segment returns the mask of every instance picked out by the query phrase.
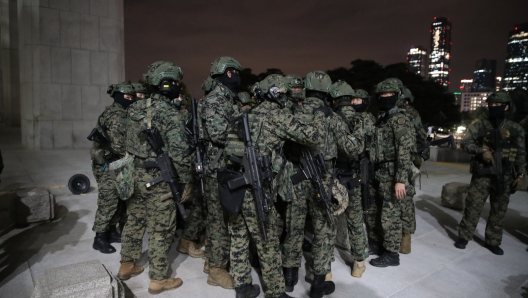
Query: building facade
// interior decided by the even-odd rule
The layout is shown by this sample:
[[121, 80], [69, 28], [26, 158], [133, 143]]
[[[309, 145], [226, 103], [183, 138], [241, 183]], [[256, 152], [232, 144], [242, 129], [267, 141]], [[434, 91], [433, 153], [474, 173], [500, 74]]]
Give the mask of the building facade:
[[476, 64], [473, 76], [473, 83], [471, 87], [471, 91], [474, 92], [491, 91], [495, 90], [496, 80], [496, 60], [482, 59], [476, 62]]
[[427, 54], [426, 48], [425, 50], [422, 46], [414, 46], [409, 49], [409, 50], [407, 54], [407, 58], [409, 71], [420, 75], [425, 78], [427, 74], [426, 68]]
[[431, 48], [429, 58], [429, 62], [428, 73], [429, 79], [437, 82], [447, 88], [450, 84], [449, 77], [450, 70], [451, 48], [452, 44], [451, 39], [451, 23], [448, 18], [442, 17], [435, 17], [430, 29], [431, 37], [430, 44]]
[[493, 92], [462, 92], [459, 94], [460, 98], [460, 111], [463, 112], [467, 112], [475, 110], [479, 107], [487, 107], [486, 98]]
[[520, 87], [524, 89], [528, 89], [528, 23], [524, 23], [516, 26], [514, 30], [510, 31], [509, 35], [505, 68], [505, 73], [503, 79], [503, 89], [506, 91], [514, 90], [515, 88]]

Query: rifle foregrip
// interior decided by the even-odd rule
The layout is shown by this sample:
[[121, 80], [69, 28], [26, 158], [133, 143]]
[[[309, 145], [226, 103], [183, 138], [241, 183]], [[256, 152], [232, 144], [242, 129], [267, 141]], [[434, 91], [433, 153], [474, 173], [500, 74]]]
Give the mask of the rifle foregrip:
[[179, 211], [181, 215], [184, 220], [187, 218], [187, 214], [185, 208], [182, 203], [177, 203], [177, 206]]
[[296, 185], [303, 181], [307, 179], [307, 178], [304, 173], [304, 172], [301, 171], [291, 176], [290, 178], [294, 186], [295, 185]]

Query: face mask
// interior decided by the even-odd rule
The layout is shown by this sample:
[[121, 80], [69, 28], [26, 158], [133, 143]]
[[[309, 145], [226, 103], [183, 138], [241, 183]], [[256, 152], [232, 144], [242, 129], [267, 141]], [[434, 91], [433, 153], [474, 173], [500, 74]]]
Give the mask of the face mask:
[[114, 94], [114, 102], [118, 103], [119, 104], [125, 109], [126, 109], [136, 100], [129, 100], [124, 97], [125, 94], [117, 92], [117, 93]]
[[394, 96], [384, 97], [378, 96], [379, 104], [379, 109], [382, 111], [387, 111], [391, 109], [395, 106], [398, 99], [398, 96], [396, 95], [392, 95]]
[[228, 77], [227, 72], [220, 76], [217, 80], [219, 81], [234, 93], [236, 94], [238, 93], [238, 89], [241, 83], [241, 79], [238, 73], [235, 73], [231, 72], [231, 78]]
[[171, 86], [169, 90], [160, 90], [160, 94], [161, 94], [167, 97], [172, 100], [172, 99], [176, 99], [180, 95], [181, 91], [181, 86], [176, 84], [171, 84]]
[[290, 91], [289, 91], [291, 99], [296, 102], [301, 101], [303, 100], [304, 94], [303, 89], [299, 89], [301, 90], [292, 91], [294, 90]]
[[496, 126], [497, 126], [501, 123], [504, 118], [505, 120], [505, 106], [503, 105], [499, 106], [488, 106], [490, 123], [491, 122]]
[[362, 103], [363, 104], [352, 105], [352, 106], [356, 112], [365, 112], [367, 110], [368, 106], [366, 104]]

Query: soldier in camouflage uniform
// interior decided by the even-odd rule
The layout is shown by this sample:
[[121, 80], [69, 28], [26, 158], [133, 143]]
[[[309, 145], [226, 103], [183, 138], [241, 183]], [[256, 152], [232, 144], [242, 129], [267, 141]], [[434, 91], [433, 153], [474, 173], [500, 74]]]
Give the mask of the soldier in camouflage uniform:
[[210, 75], [215, 85], [212, 91], [198, 103], [198, 110], [200, 137], [204, 145], [204, 166], [205, 176], [204, 180], [205, 194], [204, 200], [207, 212], [206, 225], [206, 246], [205, 255], [207, 259], [204, 268], [204, 272], [208, 273], [208, 284], [230, 289], [235, 288], [233, 279], [226, 270], [229, 257], [230, 238], [227, 227], [227, 215], [221, 206], [219, 199], [217, 175], [218, 169], [225, 167], [225, 160], [223, 154], [227, 139], [230, 118], [234, 116], [236, 112], [233, 107], [240, 82], [240, 74], [241, 66], [236, 60], [230, 57], [220, 57], [211, 64]]
[[[462, 146], [465, 151], [473, 155], [471, 166], [472, 177], [465, 203], [464, 214], [459, 226], [459, 237], [455, 244], [457, 248], [464, 249], [469, 241], [473, 236], [483, 208], [488, 196], [490, 197], [490, 213], [487, 221], [485, 235], [485, 245], [494, 254], [503, 255], [504, 251], [500, 247], [503, 231], [504, 220], [508, 207], [510, 194], [522, 188], [526, 171], [525, 132], [521, 126], [507, 119], [505, 114], [511, 106], [511, 99], [507, 92], [493, 92], [487, 99], [489, 114], [489, 120], [481, 119], [469, 126], [463, 139]], [[490, 167], [495, 166], [497, 162], [495, 154], [499, 150], [503, 151], [499, 154], [503, 172], [502, 177], [493, 175], [489, 171]], [[495, 141], [500, 144], [500, 148], [494, 148]], [[496, 131], [500, 140], [494, 140]], [[502, 181], [502, 190], [498, 185]]]
[[[126, 151], [125, 146], [125, 139], [126, 135], [125, 130], [127, 109], [129, 105], [133, 103], [135, 99], [135, 89], [129, 84], [123, 83], [109, 86], [107, 93], [114, 99], [114, 103], [106, 108], [99, 117], [96, 129], [105, 138], [108, 143], [106, 143], [95, 140], [91, 150], [92, 170], [95, 178], [98, 184], [98, 199], [97, 203], [98, 207], [96, 212], [93, 229], [96, 233], [93, 245], [93, 248], [103, 253], [113, 253], [117, 250], [109, 243], [117, 243], [121, 242], [121, 235], [116, 228], [116, 224], [125, 216], [122, 205], [125, 204], [119, 198], [114, 181], [108, 170], [108, 165], [112, 162], [120, 158], [124, 157]], [[121, 231], [124, 228], [120, 226]]]
[[415, 145], [415, 137], [411, 122], [404, 114], [400, 112], [396, 104], [401, 94], [399, 86], [391, 81], [383, 81], [377, 85], [376, 91], [380, 105], [380, 114], [376, 124], [375, 134], [371, 144], [370, 155], [371, 160], [375, 165], [375, 184], [377, 188], [374, 195], [381, 200], [381, 224], [383, 235], [383, 246], [385, 250], [381, 256], [371, 260], [370, 264], [377, 267], [398, 266], [400, 246], [402, 234], [402, 223], [401, 219], [402, 209], [402, 200], [407, 200], [406, 194], [414, 190], [410, 182], [418, 171], [412, 163], [411, 154]]
[[255, 104], [253, 101], [249, 92], [240, 92], [237, 94], [236, 107], [237, 105], [236, 111], [237, 109], [239, 113], [248, 112], [249, 112]]
[[[337, 200], [336, 213], [327, 215], [327, 211], [321, 202], [317, 201], [315, 188], [309, 180], [305, 180], [294, 186], [295, 196], [294, 200], [305, 200], [305, 207], [300, 202], [291, 215], [291, 233], [286, 237], [285, 244], [291, 247], [290, 251], [285, 251], [284, 260], [288, 263], [296, 263], [301, 261], [289, 258], [301, 258], [301, 248], [306, 212], [300, 211], [307, 207], [308, 212], [312, 217], [314, 228], [314, 234], [312, 251], [314, 276], [310, 292], [310, 297], [321, 297], [332, 293], [335, 289], [335, 284], [331, 281], [325, 281], [326, 274], [331, 272], [331, 264], [333, 257], [335, 234], [335, 225], [329, 222], [335, 222], [335, 216], [346, 209], [348, 202], [348, 196], [345, 189], [344, 194], [338, 196], [334, 194], [334, 188], [344, 188], [340, 183], [335, 181], [334, 170], [335, 160], [339, 151], [349, 158], [357, 159], [358, 154], [363, 150], [362, 131], [360, 127], [351, 134], [346, 123], [339, 116], [326, 107], [326, 100], [331, 82], [330, 76], [321, 71], [316, 71], [308, 74], [304, 82], [306, 99], [294, 108], [294, 115], [302, 121], [308, 122], [313, 120], [313, 111], [318, 109], [329, 110], [326, 114], [327, 116], [324, 120], [325, 129], [324, 133], [325, 141], [309, 148], [313, 156], [317, 156], [321, 152], [328, 172], [322, 179], [327, 192], [331, 191], [333, 198]], [[294, 172], [300, 172], [298, 157], [300, 153], [290, 146], [285, 152], [294, 165]]]
[[[264, 241], [260, 227], [252, 191], [248, 189], [245, 193], [241, 214], [237, 216], [230, 215], [229, 228], [232, 239], [231, 250], [231, 257], [232, 267], [235, 278], [237, 297], [257, 297], [259, 292], [257, 284], [252, 286], [251, 269], [248, 260], [248, 247], [250, 237], [256, 243], [264, 285], [265, 297], [290, 297], [284, 293], [284, 280], [282, 272], [279, 245], [280, 222], [276, 210], [271, 206], [267, 228], [268, 242]], [[248, 114], [252, 137], [257, 153], [261, 157], [269, 155], [274, 178], [280, 174], [284, 160], [281, 151], [285, 140], [312, 146], [321, 142], [323, 127], [323, 113], [316, 112], [314, 121], [309, 124], [301, 122], [295, 118], [285, 107], [287, 99], [285, 94], [286, 90], [284, 78], [274, 73], [259, 83], [263, 102], [251, 110]], [[243, 152], [244, 145], [236, 135], [231, 137], [226, 148], [227, 156], [232, 154], [239, 155]], [[264, 184], [264, 190], [269, 198], [274, 198], [280, 181], [276, 180], [269, 184]]]
[[132, 83], [132, 85], [134, 89], [136, 92], [136, 96], [139, 98], [143, 99], [148, 98], [148, 91], [145, 85], [141, 83]]
[[128, 120], [126, 146], [128, 153], [134, 155], [134, 166], [133, 179], [134, 187], [132, 196], [127, 200], [128, 220], [122, 235], [121, 264], [118, 274], [118, 278], [127, 279], [142, 272], [143, 268], [134, 264], [135, 260], [139, 259], [142, 251], [142, 240], [146, 228], [148, 235], [149, 276], [150, 278], [149, 293], [155, 294], [181, 286], [182, 280], [178, 278], [169, 278], [169, 271], [170, 265], [167, 256], [174, 237], [176, 226], [176, 208], [174, 200], [165, 194], [170, 193], [168, 185], [162, 182], [147, 188], [147, 184], [159, 176], [161, 171], [157, 168], [146, 168], [146, 162], [156, 161], [156, 154], [144, 138], [144, 134], [137, 134], [142, 130], [156, 128], [165, 145], [163, 149], [170, 157], [179, 177], [180, 189], [190, 180], [189, 146], [185, 132], [183, 120], [176, 110], [172, 107], [170, 102], [179, 96], [181, 90], [179, 82], [183, 76], [181, 68], [170, 62], [160, 61], [152, 64], [144, 76], [152, 91], [151, 97], [136, 102], [129, 107], [127, 116]]
[[[363, 224], [363, 215], [361, 185], [353, 186], [351, 182], [357, 180], [359, 175], [359, 159], [350, 159], [346, 155], [338, 153], [336, 165], [337, 175], [343, 185], [347, 186], [349, 201], [344, 215], [347, 221], [351, 250], [351, 254], [354, 259], [352, 274], [355, 277], [361, 277], [366, 268], [365, 265], [365, 260], [368, 256], [368, 243], [366, 233]], [[355, 92], [350, 85], [340, 80], [331, 85], [330, 90], [330, 94], [333, 100], [333, 106], [335, 113], [339, 115], [353, 132], [356, 125], [362, 125], [364, 131], [364, 120], [360, 113], [357, 113], [352, 105], [352, 100], [356, 98]], [[365, 134], [364, 142], [368, 139]]]
[[[415, 137], [417, 142], [413, 152], [413, 163], [419, 170], [423, 162], [423, 159], [417, 149], [424, 146], [426, 139], [426, 132], [423, 126], [420, 115], [416, 109], [409, 104], [414, 101], [414, 97], [409, 89], [405, 87], [403, 87], [401, 98], [397, 103], [398, 108], [411, 120], [414, 128]], [[402, 239], [400, 247], [400, 253], [405, 254], [411, 253], [411, 235], [416, 231], [416, 224], [415, 207], [413, 197], [415, 194], [415, 190], [411, 193], [407, 193], [408, 198], [402, 201]], [[413, 187], [416, 188], [416, 180], [411, 181]]]

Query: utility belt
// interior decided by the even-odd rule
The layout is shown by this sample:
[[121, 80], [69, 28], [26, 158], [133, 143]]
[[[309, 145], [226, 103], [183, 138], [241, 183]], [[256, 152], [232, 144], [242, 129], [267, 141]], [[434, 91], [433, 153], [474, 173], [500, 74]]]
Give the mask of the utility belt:
[[395, 172], [396, 165], [394, 161], [386, 161], [382, 162], [379, 162], [375, 163], [374, 168], [377, 171], [384, 171], [388, 173], [390, 174], [388, 175], [394, 176], [396, 171]]

